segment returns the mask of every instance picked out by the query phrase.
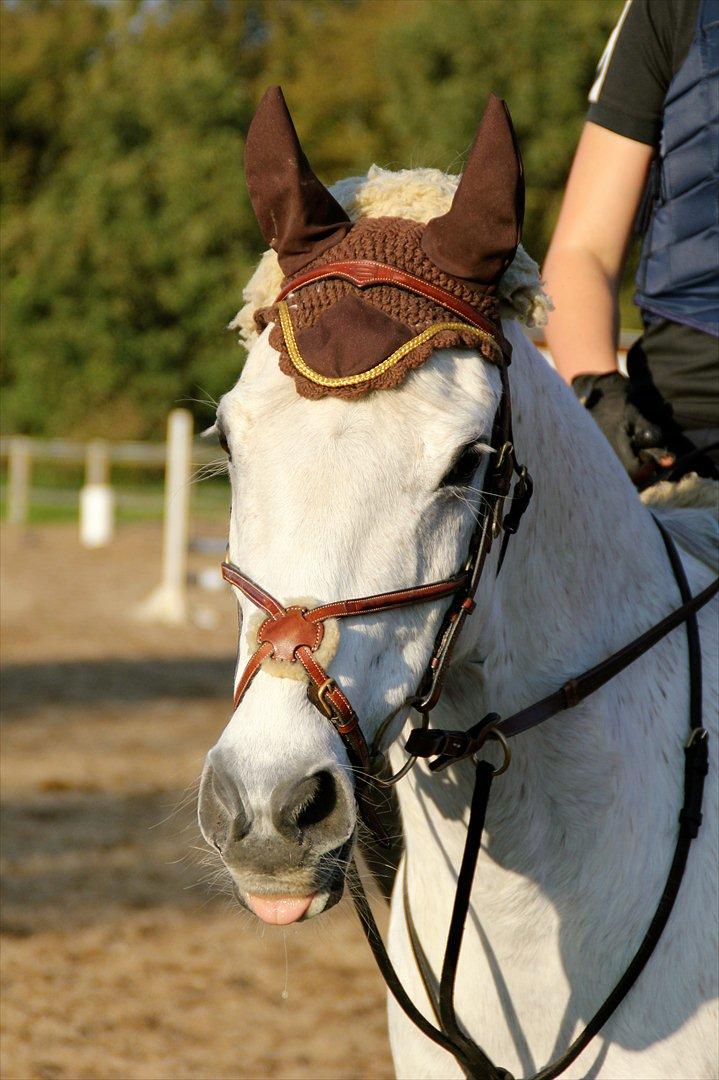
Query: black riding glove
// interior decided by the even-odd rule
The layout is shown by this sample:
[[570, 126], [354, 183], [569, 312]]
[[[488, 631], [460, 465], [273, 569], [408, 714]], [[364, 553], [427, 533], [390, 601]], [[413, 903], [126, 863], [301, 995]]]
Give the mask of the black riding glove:
[[666, 468], [674, 462], [674, 456], [666, 448], [666, 441], [662, 428], [645, 417], [637, 405], [637, 389], [628, 378], [617, 371], [604, 374], [584, 374], [576, 376], [572, 381], [572, 388], [580, 401], [590, 412], [634, 482], [645, 479], [659, 468]]

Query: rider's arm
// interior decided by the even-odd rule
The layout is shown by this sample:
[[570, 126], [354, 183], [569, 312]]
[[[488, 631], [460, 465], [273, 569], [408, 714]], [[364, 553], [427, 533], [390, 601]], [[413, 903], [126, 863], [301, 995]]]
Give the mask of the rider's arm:
[[696, 25], [698, 0], [627, 0], [604, 50], [589, 95], [588, 117], [574, 161], [557, 228], [546, 262], [545, 275], [556, 308], [548, 325], [548, 340], [558, 369], [568, 382], [579, 373], [602, 373], [616, 370], [617, 290], [634, 221], [652, 156], [658, 147], [665, 95], [671, 79], [687, 53]]
[[617, 370], [617, 292], [638, 206], [641, 199], [654, 150], [652, 146], [621, 135], [588, 121], [582, 133], [570, 175], [559, 218], [543, 270], [548, 292], [555, 305], [547, 327], [547, 340], [558, 371], [569, 382], [579, 373], [601, 373]]

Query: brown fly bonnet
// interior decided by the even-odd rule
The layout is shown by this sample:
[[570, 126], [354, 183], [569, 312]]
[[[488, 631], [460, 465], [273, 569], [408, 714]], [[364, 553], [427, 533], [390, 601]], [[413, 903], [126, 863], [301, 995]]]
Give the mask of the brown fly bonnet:
[[279, 86], [266, 91], [251, 124], [246, 141], [245, 169], [251, 201], [265, 239], [277, 253], [285, 278], [275, 303], [254, 313], [260, 331], [272, 323], [269, 342], [279, 353], [281, 370], [294, 378], [299, 394], [313, 399], [329, 394], [351, 398], [368, 390], [394, 387], [437, 348], [460, 347], [477, 349], [490, 361], [498, 360], [504, 343], [498, 319], [497, 282], [514, 256], [520, 236], [524, 198], [522, 165], [506, 103], [491, 95], [449, 212], [424, 225], [398, 217], [364, 218], [354, 223], [314, 174], [303, 151]]

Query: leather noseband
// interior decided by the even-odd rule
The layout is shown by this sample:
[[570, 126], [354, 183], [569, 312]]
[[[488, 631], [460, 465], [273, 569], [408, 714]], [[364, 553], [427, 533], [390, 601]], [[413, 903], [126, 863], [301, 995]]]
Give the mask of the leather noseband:
[[360, 727], [357, 715], [350, 702], [335, 681], [329, 677], [314, 655], [324, 636], [324, 621], [328, 619], [373, 614], [448, 597], [467, 587], [467, 573], [455, 577], [425, 585], [364, 597], [337, 601], [308, 609], [295, 606], [287, 608], [245, 575], [233, 563], [222, 562], [222, 574], [225, 580], [235, 586], [254, 604], [268, 614], [256, 632], [258, 647], [248, 661], [236, 687], [233, 703], [235, 710], [266, 658], [302, 665], [309, 678], [313, 702], [333, 724], [343, 737], [353, 763], [366, 770], [370, 768], [370, 753]]

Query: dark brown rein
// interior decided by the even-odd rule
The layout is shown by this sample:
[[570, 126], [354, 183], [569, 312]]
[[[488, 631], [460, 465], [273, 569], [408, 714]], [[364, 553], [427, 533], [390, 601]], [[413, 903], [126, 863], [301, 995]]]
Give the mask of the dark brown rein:
[[[479, 581], [494, 540], [503, 533], [498, 562], [499, 572], [510, 536], [516, 532], [533, 492], [527, 468], [518, 464], [513, 445], [511, 405], [507, 368], [512, 352], [499, 327], [444, 290], [389, 266], [361, 260], [323, 266], [291, 280], [283, 289], [278, 300], [304, 285], [335, 275], [360, 286], [387, 282], [433, 299], [491, 335], [500, 346], [502, 393], [492, 433], [493, 454], [484, 481], [486, 495], [462, 571], [449, 579], [381, 594], [326, 604], [310, 609], [283, 605], [229, 562], [222, 563], [222, 575], [268, 616], [258, 630], [257, 646], [239, 679], [234, 697], [235, 709], [266, 659], [302, 664], [308, 676], [308, 698], [333, 725], [344, 744], [355, 771], [357, 806], [365, 823], [382, 844], [387, 842], [366, 789], [376, 770], [375, 760], [363, 734], [357, 714], [341, 687], [327, 673], [314, 655], [322, 641], [325, 619], [360, 616], [450, 598], [432, 654], [416, 694], [404, 704], [418, 710], [423, 724], [412, 731], [405, 745], [410, 758], [394, 777], [381, 783], [397, 783], [419, 757], [430, 758], [431, 773], [470, 757], [475, 762], [475, 781], [466, 840], [447, 939], [437, 997], [432, 986], [433, 978], [413, 922], [405, 883], [405, 911], [413, 953], [436, 1018], [436, 1027], [417, 1009], [400, 982], [380, 936], [355, 866], [347, 874], [359, 918], [386, 984], [403, 1011], [426, 1036], [453, 1055], [468, 1076], [480, 1080], [513, 1080], [509, 1071], [494, 1065], [481, 1048], [459, 1028], [454, 1006], [456, 972], [493, 777], [505, 771], [512, 756], [507, 740], [578, 704], [626, 668], [682, 623], [686, 623], [690, 680], [689, 736], [685, 745], [684, 800], [679, 817], [679, 833], [669, 874], [650, 926], [624, 974], [587, 1026], [561, 1057], [538, 1072], [531, 1080], [554, 1080], [574, 1061], [625, 998], [653, 953], [671, 913], [684, 874], [689, 848], [700, 827], [704, 779], [708, 770], [708, 736], [702, 725], [701, 653], [696, 613], [719, 592], [719, 579], [693, 597], [676, 547], [661, 523], [657, 521], [683, 604], [622, 649], [534, 704], [504, 719], [492, 712], [466, 731], [428, 729], [429, 716], [440, 697], [456, 640], [468, 615], [473, 611]], [[501, 769], [475, 757], [489, 739], [501, 741], [505, 757]], [[380, 738], [396, 712], [379, 725]], [[502, 509], [511, 492], [511, 506], [505, 515]]]

